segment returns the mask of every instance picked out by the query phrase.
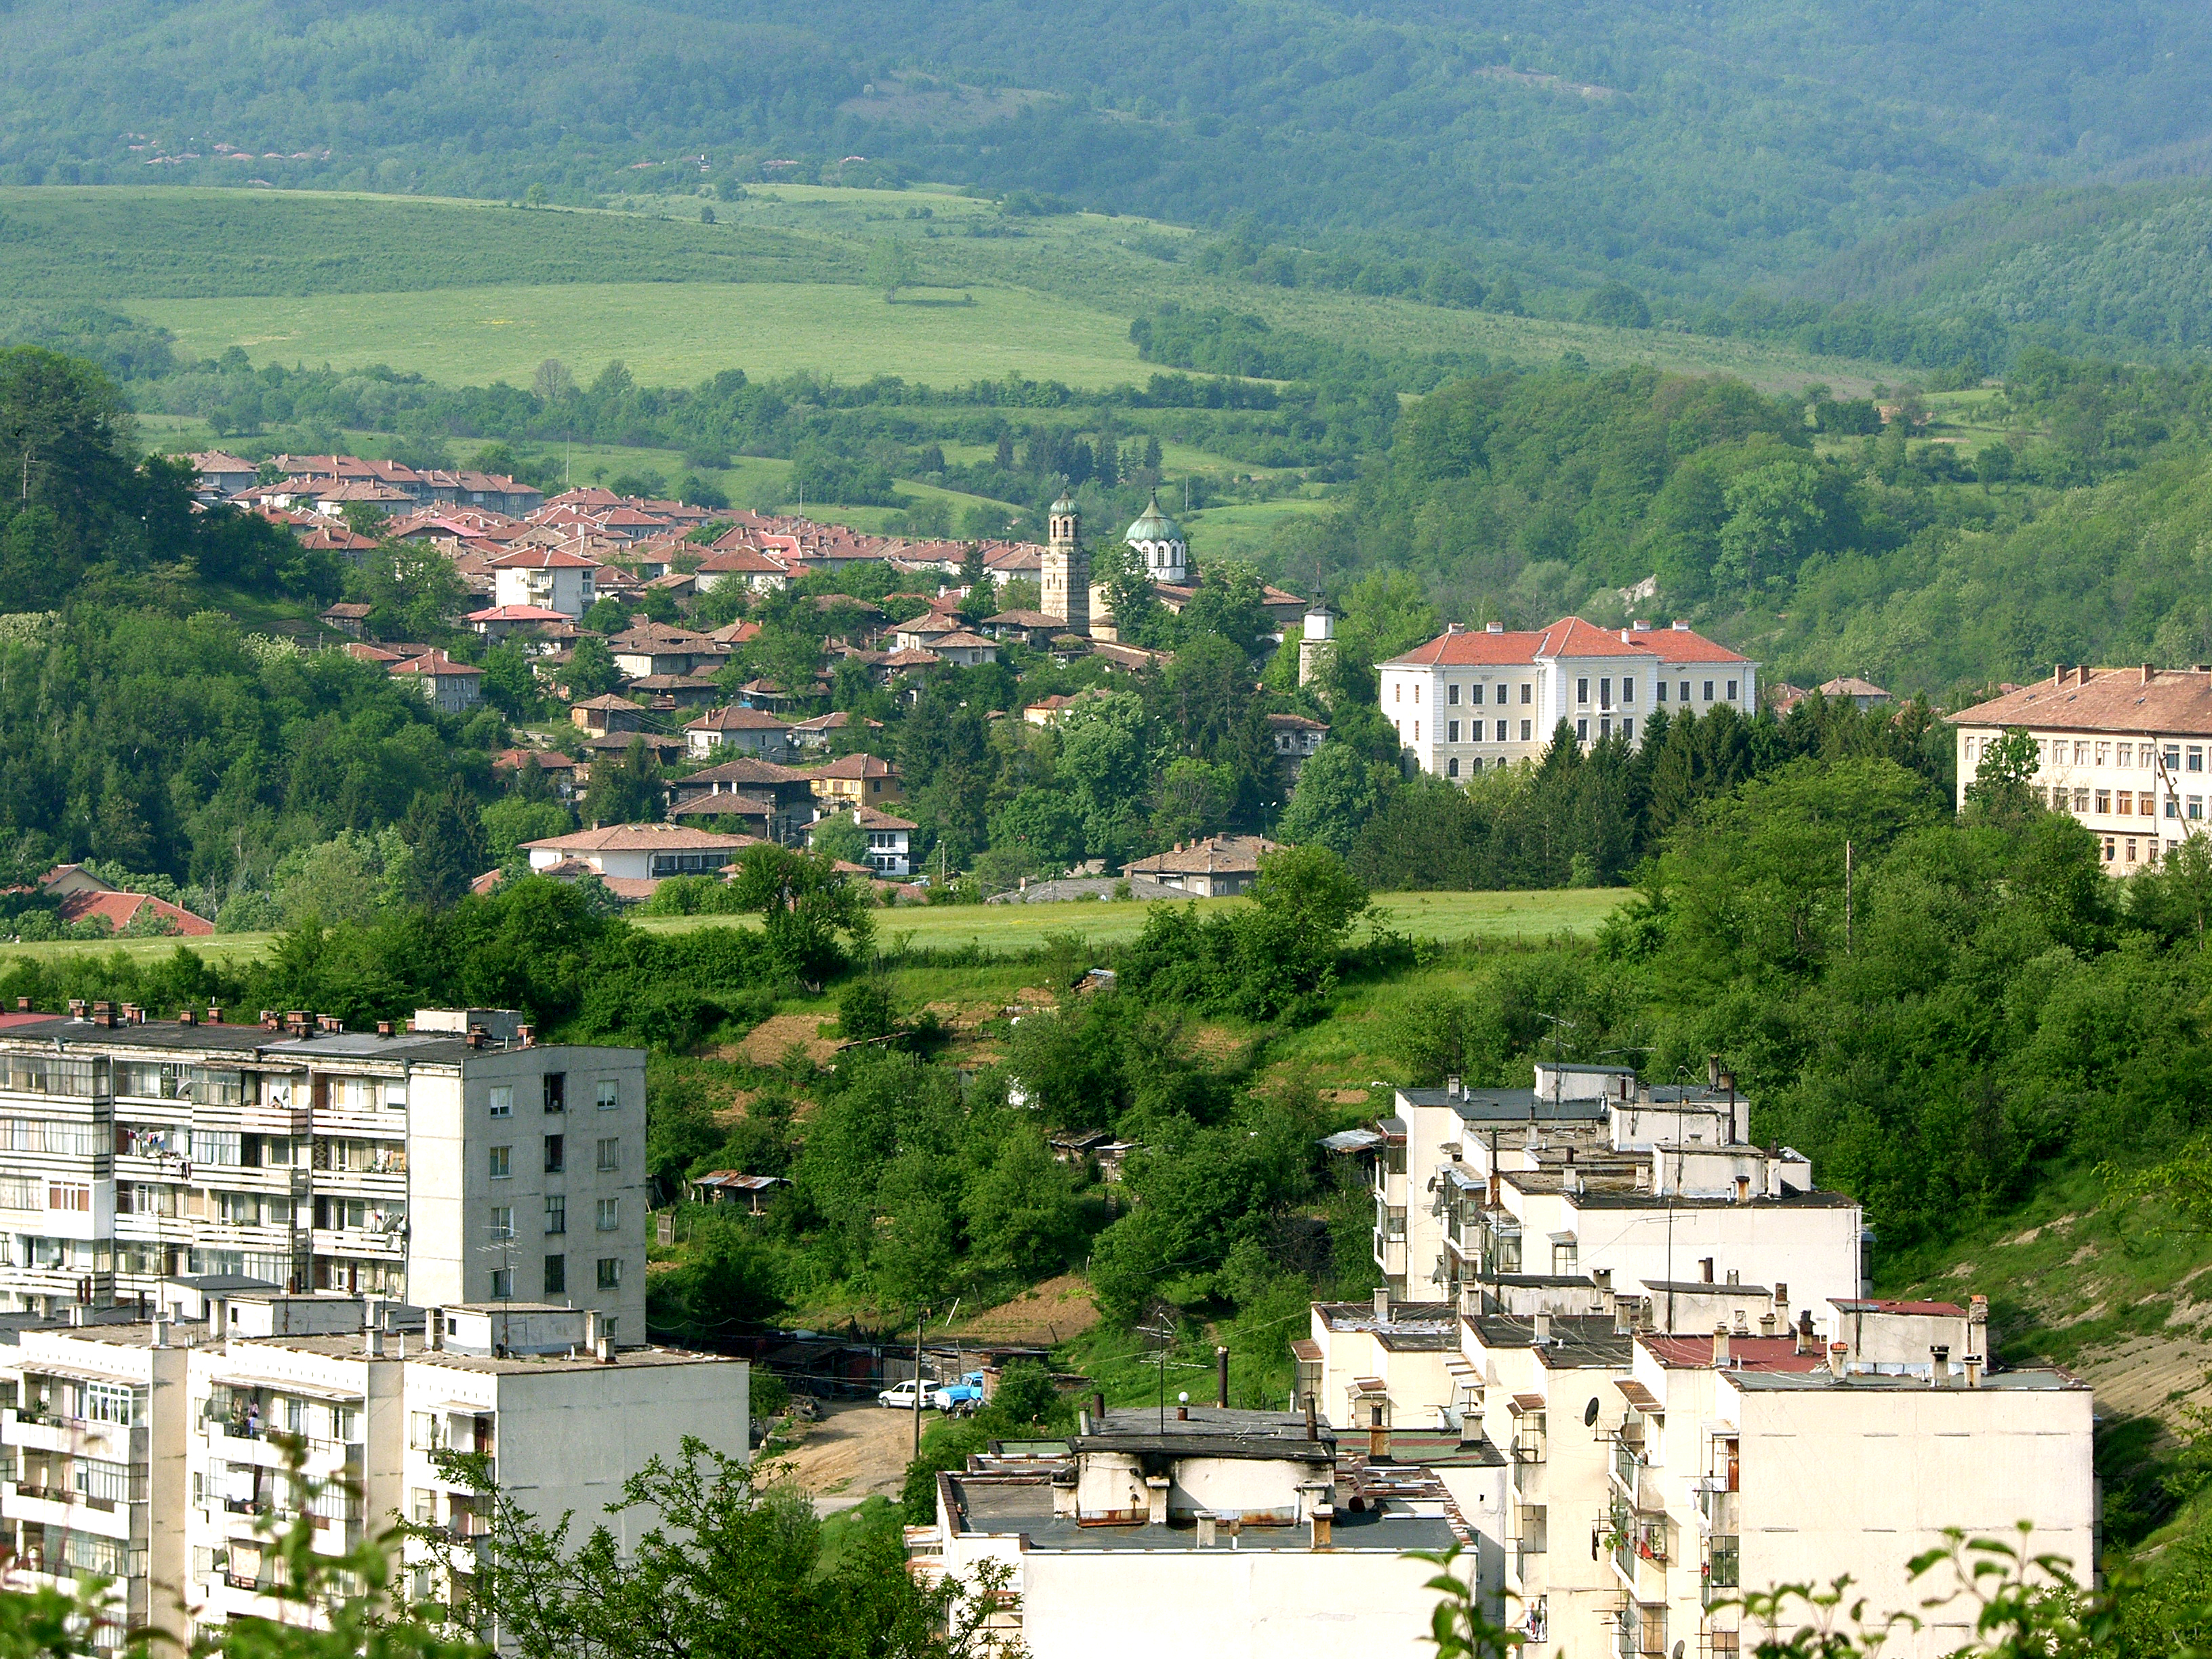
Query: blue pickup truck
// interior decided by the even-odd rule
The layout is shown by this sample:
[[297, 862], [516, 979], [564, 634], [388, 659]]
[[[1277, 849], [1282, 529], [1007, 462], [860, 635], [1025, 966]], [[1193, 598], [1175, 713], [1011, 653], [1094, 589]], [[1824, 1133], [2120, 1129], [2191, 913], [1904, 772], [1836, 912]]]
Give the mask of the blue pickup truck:
[[931, 1402], [939, 1412], [957, 1415], [970, 1414], [981, 1406], [985, 1397], [983, 1374], [980, 1370], [965, 1373], [957, 1382], [941, 1386], [933, 1395]]

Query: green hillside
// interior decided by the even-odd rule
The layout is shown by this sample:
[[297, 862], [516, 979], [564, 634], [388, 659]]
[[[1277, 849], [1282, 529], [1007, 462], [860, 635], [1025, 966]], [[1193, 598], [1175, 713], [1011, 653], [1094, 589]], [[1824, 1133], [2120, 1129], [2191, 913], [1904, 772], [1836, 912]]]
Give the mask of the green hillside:
[[762, 0], [739, 12], [642, 0], [561, 0], [521, 10], [406, 0], [285, 13], [143, 0], [90, 8], [27, 0], [0, 15], [0, 171], [15, 183], [215, 181], [410, 191], [582, 202], [627, 188], [747, 185], [769, 178], [878, 182], [935, 178], [1061, 197], [1079, 205], [1220, 227], [1245, 214], [1276, 235], [1351, 239], [1395, 257], [1455, 256], [1579, 292], [1606, 274], [1691, 298], [1798, 273], [1889, 227], [1994, 185], [2075, 182], [2117, 162], [2157, 168], [2205, 136], [2212, 48], [2179, 0], [2123, 0], [2090, 13], [2006, 0], [1978, 8], [1844, 9], [1726, 0], [1699, 7], [1498, 0], [1471, 9], [1403, 0], [1373, 7], [1152, 0], [1118, 9], [977, 0], [921, 9], [875, 0]]

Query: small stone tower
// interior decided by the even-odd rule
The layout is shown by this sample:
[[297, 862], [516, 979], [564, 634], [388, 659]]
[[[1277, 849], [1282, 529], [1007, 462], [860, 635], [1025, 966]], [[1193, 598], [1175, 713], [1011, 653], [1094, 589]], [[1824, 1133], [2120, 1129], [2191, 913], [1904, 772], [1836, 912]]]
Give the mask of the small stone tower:
[[1325, 600], [1317, 598], [1308, 606], [1304, 617], [1303, 633], [1298, 644], [1298, 685], [1304, 686], [1316, 678], [1333, 647], [1336, 614]]
[[1079, 516], [1073, 500], [1064, 492], [1048, 508], [1048, 538], [1041, 568], [1041, 605], [1043, 612], [1060, 621], [1066, 633], [1084, 636], [1091, 633], [1091, 588], [1087, 561], [1079, 539]]

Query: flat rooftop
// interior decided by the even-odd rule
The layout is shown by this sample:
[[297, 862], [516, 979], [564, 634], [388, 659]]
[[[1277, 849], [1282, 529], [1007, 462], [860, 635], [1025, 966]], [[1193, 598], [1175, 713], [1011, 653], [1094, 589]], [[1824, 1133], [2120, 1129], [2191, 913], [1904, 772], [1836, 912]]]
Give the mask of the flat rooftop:
[[[1224, 1556], [1253, 1550], [1311, 1553], [1311, 1530], [1306, 1526], [1243, 1526], [1234, 1533], [1220, 1528], [1212, 1547], [1200, 1547], [1197, 1528], [1189, 1524], [1087, 1525], [1072, 1516], [1054, 1516], [1049, 1477], [1041, 1474], [953, 1474], [945, 1475], [961, 1531], [989, 1534], [1020, 1534], [1024, 1551], [1067, 1553], [1141, 1552], [1198, 1553]], [[1442, 1550], [1461, 1541], [1441, 1505], [1422, 1500], [1406, 1502], [1387, 1498], [1356, 1511], [1339, 1504], [1331, 1526], [1330, 1553], [1369, 1553], [1398, 1554], [1414, 1549]]]
[[1978, 1388], [1968, 1388], [1962, 1375], [1954, 1369], [1947, 1385], [1935, 1389], [1927, 1375], [1853, 1372], [1840, 1380], [1826, 1369], [1806, 1371], [1732, 1370], [1724, 1373], [1734, 1385], [1748, 1391], [1832, 1392], [1841, 1394], [1869, 1391], [1937, 1393], [1967, 1397], [1984, 1393], [2088, 1391], [2091, 1385], [2060, 1370], [2040, 1368], [1985, 1374]]
[[1463, 1322], [1486, 1347], [1536, 1349], [1547, 1369], [1627, 1368], [1631, 1362], [1633, 1335], [1616, 1331], [1611, 1315], [1560, 1315], [1549, 1318], [1549, 1340], [1540, 1345], [1536, 1340], [1534, 1316], [1486, 1315], [1467, 1316]]

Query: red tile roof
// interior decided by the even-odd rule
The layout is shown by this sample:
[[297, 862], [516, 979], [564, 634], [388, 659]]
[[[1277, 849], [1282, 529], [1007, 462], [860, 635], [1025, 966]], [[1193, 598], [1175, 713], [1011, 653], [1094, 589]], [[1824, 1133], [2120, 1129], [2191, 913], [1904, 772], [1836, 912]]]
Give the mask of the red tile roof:
[[167, 919], [179, 935], [196, 937], [211, 935], [216, 931], [214, 923], [155, 896], [125, 891], [80, 891], [65, 896], [58, 909], [62, 921], [73, 924], [97, 916], [107, 920], [118, 934], [142, 912], [150, 906], [154, 913]]
[[1663, 664], [1701, 662], [1749, 665], [1747, 659], [1688, 629], [1638, 628], [1616, 631], [1600, 628], [1571, 616], [1537, 630], [1454, 629], [1392, 659], [1385, 666], [1471, 666], [1524, 665], [1545, 659], [1652, 656]]

